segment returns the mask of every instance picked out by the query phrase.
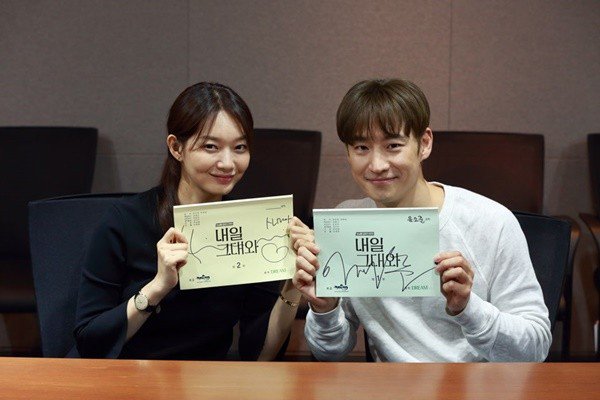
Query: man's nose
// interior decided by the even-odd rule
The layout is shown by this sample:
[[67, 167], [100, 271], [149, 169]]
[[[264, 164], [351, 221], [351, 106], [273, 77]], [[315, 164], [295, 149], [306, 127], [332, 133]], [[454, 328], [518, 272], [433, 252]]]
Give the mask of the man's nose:
[[370, 170], [375, 173], [379, 173], [384, 171], [389, 168], [389, 162], [386, 156], [379, 151], [375, 150], [372, 153], [369, 165]]

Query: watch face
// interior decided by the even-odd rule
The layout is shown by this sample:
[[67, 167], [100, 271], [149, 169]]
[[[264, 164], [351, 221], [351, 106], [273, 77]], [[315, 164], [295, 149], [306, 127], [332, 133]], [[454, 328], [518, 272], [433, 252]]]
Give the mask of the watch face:
[[134, 302], [137, 309], [142, 311], [146, 309], [148, 305], [148, 300], [146, 296], [140, 293], [138, 293], [134, 298]]

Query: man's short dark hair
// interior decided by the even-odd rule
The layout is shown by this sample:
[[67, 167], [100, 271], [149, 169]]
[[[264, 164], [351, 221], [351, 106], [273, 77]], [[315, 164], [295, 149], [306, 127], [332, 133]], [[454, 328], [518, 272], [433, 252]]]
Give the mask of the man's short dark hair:
[[374, 129], [381, 129], [386, 137], [399, 137], [403, 131], [406, 136], [414, 135], [418, 142], [429, 125], [430, 111], [428, 102], [422, 90], [412, 82], [399, 79], [376, 79], [362, 81], [356, 84], [346, 93], [337, 111], [337, 130], [340, 140], [348, 145], [373, 134]]

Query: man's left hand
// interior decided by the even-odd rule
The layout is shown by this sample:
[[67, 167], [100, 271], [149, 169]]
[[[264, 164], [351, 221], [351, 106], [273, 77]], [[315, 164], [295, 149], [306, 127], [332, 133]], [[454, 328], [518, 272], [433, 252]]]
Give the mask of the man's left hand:
[[437, 265], [435, 269], [440, 276], [441, 284], [441, 293], [445, 296], [447, 303], [446, 307], [449, 314], [456, 315], [463, 311], [469, 300], [473, 283], [474, 273], [468, 261], [456, 250], [451, 252], [443, 252], [434, 257], [434, 261]]

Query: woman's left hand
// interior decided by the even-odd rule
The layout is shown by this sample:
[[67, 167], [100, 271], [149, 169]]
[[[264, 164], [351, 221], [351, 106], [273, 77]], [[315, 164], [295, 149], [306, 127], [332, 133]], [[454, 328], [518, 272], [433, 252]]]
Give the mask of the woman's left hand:
[[297, 252], [299, 248], [303, 246], [312, 249], [316, 248], [315, 244], [315, 240], [314, 231], [312, 230], [298, 218], [294, 216], [290, 222], [288, 226], [288, 230], [292, 241], [292, 246], [295, 252]]
[[188, 242], [186, 238], [180, 231], [175, 228], [170, 228], [159, 241], [156, 246], [157, 248], [157, 273], [153, 281], [160, 292], [164, 295], [177, 285], [178, 281], [178, 270], [186, 264], [188, 255]]

